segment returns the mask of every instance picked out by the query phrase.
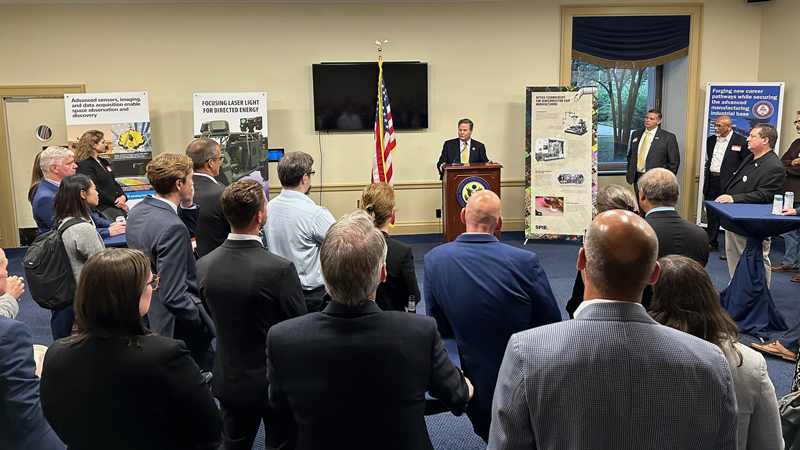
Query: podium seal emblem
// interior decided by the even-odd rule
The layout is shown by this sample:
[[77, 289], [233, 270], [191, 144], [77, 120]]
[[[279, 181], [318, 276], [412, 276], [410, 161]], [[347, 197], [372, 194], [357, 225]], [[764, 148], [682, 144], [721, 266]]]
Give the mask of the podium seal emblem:
[[475, 193], [482, 190], [490, 190], [488, 182], [479, 177], [468, 177], [460, 183], [457, 190], [458, 200], [462, 207], [465, 207], [470, 197]]

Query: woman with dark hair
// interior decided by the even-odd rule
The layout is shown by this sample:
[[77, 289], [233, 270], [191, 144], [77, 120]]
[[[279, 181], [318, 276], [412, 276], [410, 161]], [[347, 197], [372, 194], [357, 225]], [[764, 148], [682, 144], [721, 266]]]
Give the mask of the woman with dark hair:
[[[105, 249], [103, 241], [96, 229], [90, 215], [89, 208], [97, 204], [98, 195], [91, 180], [83, 175], [71, 175], [64, 178], [60, 183], [58, 191], [53, 200], [54, 220], [55, 227], [62, 230], [62, 239], [75, 279], [79, 279], [83, 266], [90, 256]], [[73, 308], [70, 306], [62, 310], [52, 311], [51, 328], [54, 340], [71, 335], [74, 319]]]
[[389, 226], [394, 217], [395, 209], [394, 189], [388, 183], [374, 183], [366, 186], [362, 193], [360, 204], [360, 208], [366, 211], [373, 219], [376, 226], [383, 234], [387, 245], [387, 255], [386, 260], [387, 280], [378, 286], [375, 301], [382, 310], [405, 311], [410, 296], [414, 296], [415, 302], [420, 302], [420, 293], [416, 278], [413, 254], [411, 248], [407, 245], [390, 237], [388, 233]]
[[767, 372], [766, 362], [762, 355], [738, 342], [739, 330], [737, 325], [722, 307], [717, 292], [704, 268], [695, 260], [681, 255], [669, 255], [658, 260], [661, 268], [658, 280], [655, 284], [650, 314], [657, 322], [703, 339], [719, 347], [725, 355], [731, 370], [738, 407], [738, 448], [742, 450], [753, 448], [767, 450], [783, 448], [781, 424], [775, 391]]
[[[634, 212], [638, 212], [637, 201], [632, 191], [619, 185], [609, 185], [598, 190], [595, 201], [595, 206], [597, 214], [610, 210], [619, 209]], [[583, 300], [585, 288], [581, 273], [579, 270], [573, 288], [572, 296], [568, 301], [565, 307], [571, 320], [575, 312]], [[647, 308], [652, 292], [649, 286], [644, 291], [642, 304]]]
[[102, 153], [106, 153], [108, 147], [104, 140], [104, 134], [97, 130], [89, 130], [84, 133], [76, 145], [75, 158], [77, 165], [77, 173], [85, 175], [92, 179], [99, 194], [99, 202], [96, 210], [107, 220], [114, 221], [117, 216], [127, 217], [128, 208], [126, 204], [127, 198], [120, 186], [116, 181], [109, 162], [105, 159], [98, 156]]
[[72, 449], [184, 449], [217, 448], [222, 422], [210, 391], [197, 365], [192, 359], [183, 341], [154, 335], [144, 325], [142, 317], [148, 311], [153, 290], [158, 289], [159, 277], [151, 273], [149, 259], [140, 251], [129, 249], [108, 249], [93, 256], [86, 263], [78, 283], [74, 305], [78, 326], [78, 336], [57, 340], [47, 351], [42, 372], [41, 401], [44, 414], [56, 433]]

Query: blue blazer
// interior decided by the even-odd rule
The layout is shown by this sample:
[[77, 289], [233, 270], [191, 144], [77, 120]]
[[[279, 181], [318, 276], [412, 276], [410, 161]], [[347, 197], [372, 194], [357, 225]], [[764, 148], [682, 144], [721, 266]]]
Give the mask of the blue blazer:
[[[53, 200], [58, 190], [52, 183], [42, 180], [39, 185], [32, 201], [33, 217], [37, 224], [39, 235], [52, 229], [55, 214], [53, 208]], [[105, 239], [110, 236], [108, 228], [111, 224], [111, 222], [94, 214], [90, 211], [91, 217], [101, 238]]]
[[542, 325], [561, 321], [561, 316], [547, 277], [535, 253], [503, 244], [490, 234], [461, 234], [456, 241], [436, 247], [426, 255], [424, 269], [425, 299], [429, 315], [435, 318], [442, 336], [456, 336], [463, 371], [475, 388], [467, 413], [477, 434], [486, 440], [488, 437], [492, 398], [503, 355], [510, 336], [514, 333]]
[[0, 407], [0, 450], [49, 449], [65, 449], [66, 447], [58, 438], [44, 417], [40, 404], [39, 393], [40, 380], [35, 374], [36, 363], [33, 358], [31, 337], [26, 325], [18, 321], [0, 316], [0, 393], [2, 400]]
[[191, 330], [214, 332], [214, 325], [199, 298], [196, 279], [195, 260], [189, 234], [194, 232], [199, 209], [179, 209], [180, 217], [167, 203], [148, 195], [130, 211], [126, 229], [127, 246], [144, 251], [150, 258], [152, 272], [161, 276], [160, 288], [153, 292], [151, 304], [148, 314], [151, 330], [163, 336], [174, 337], [175, 322], [176, 318], [180, 320]]

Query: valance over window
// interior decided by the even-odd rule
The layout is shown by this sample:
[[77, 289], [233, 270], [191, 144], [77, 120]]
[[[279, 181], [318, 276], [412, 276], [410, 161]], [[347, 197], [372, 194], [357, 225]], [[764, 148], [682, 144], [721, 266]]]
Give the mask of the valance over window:
[[572, 57], [600, 67], [611, 68], [629, 68], [634, 69], [661, 65], [688, 55], [690, 31], [690, 16], [621, 16], [573, 17], [572, 48]]

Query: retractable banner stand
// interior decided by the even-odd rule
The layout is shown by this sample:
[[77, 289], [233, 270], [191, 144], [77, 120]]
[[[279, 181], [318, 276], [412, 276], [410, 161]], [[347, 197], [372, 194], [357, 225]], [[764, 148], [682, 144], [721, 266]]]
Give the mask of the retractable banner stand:
[[[705, 165], [709, 157], [708, 153], [714, 149], [707, 149], [707, 138], [714, 134], [714, 122], [719, 116], [726, 115], [730, 117], [732, 122], [733, 132], [747, 138], [753, 127], [758, 124], [769, 124], [777, 128], [779, 139], [774, 149], [778, 154], [781, 132], [781, 119], [785, 82], [760, 82], [740, 83], [708, 82], [706, 91], [705, 111], [704, 115], [706, 126], [700, 154], [700, 179], [697, 206], [697, 223], [702, 226], [707, 225], [703, 188], [705, 181]], [[748, 148], [743, 148], [737, 151], [750, 152]]]
[[597, 187], [597, 118], [595, 106], [596, 87], [569, 87], [526, 87], [527, 114], [526, 119], [525, 177], [526, 185], [526, 239], [557, 239], [580, 240], [592, 219]]
[[254, 179], [263, 185], [268, 197], [268, 149], [267, 96], [265, 92], [253, 92], [249, 93], [197, 93], [193, 94], [194, 118], [194, 138], [204, 136], [219, 142], [223, 159], [221, 163], [220, 174], [216, 179], [221, 183], [226, 185], [244, 178]]
[[101, 157], [106, 158], [110, 163], [116, 179], [128, 199], [127, 205], [131, 207], [148, 194], [154, 193], [146, 177], [145, 168], [152, 158], [151, 138], [148, 93], [141, 92], [72, 94], [65, 94], [66, 125], [70, 149], [74, 150], [78, 141], [85, 131], [97, 130], [103, 133], [107, 150]]

